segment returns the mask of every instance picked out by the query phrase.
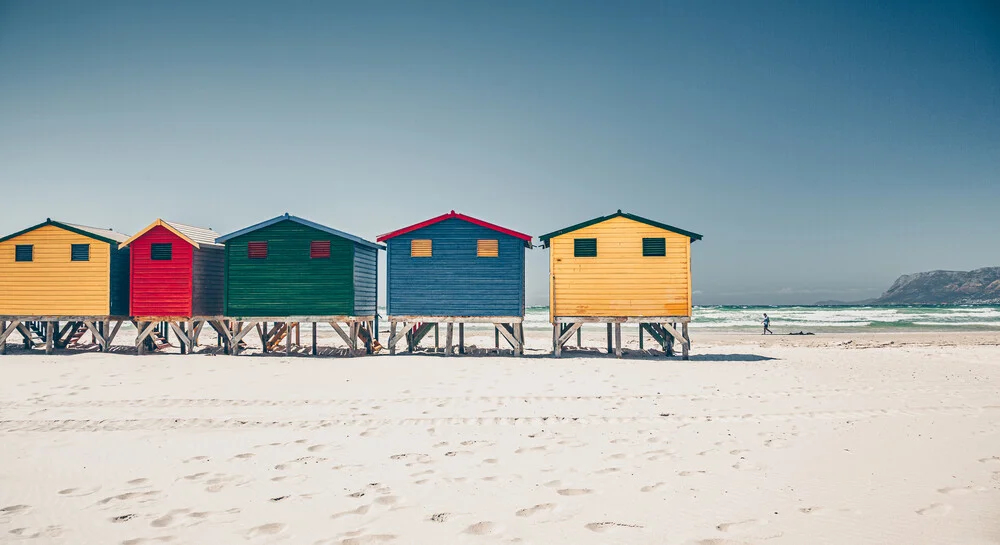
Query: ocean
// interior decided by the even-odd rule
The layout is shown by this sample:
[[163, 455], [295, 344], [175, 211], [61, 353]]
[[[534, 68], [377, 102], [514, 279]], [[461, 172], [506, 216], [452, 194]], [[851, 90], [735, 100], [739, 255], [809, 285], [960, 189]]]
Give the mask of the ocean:
[[[748, 332], [760, 330], [763, 312], [771, 317], [771, 330], [778, 334], [803, 331], [808, 332], [842, 332], [887, 330], [898, 331], [912, 330], [919, 331], [941, 330], [954, 331], [962, 330], [977, 331], [1000, 331], [1000, 306], [903, 306], [897, 307], [851, 306], [696, 306], [693, 311], [692, 330]], [[547, 329], [551, 327], [548, 321], [548, 307], [528, 307], [525, 318], [525, 327], [531, 329]]]

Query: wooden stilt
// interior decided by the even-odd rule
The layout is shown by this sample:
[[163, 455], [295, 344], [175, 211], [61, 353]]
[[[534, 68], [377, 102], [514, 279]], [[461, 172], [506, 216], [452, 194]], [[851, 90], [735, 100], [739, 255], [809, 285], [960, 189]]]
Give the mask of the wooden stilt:
[[559, 342], [560, 338], [560, 324], [554, 322], [553, 327], [553, 348], [554, 356], [557, 358], [561, 357], [561, 343]]
[[300, 331], [301, 333], [301, 324], [296, 322], [295, 327], [295, 343], [297, 347], [301, 347]]
[[495, 347], [499, 352], [499, 343], [500, 335], [499, 328], [495, 327]]
[[292, 330], [291, 332], [292, 323], [285, 322], [285, 342], [286, 340], [285, 355], [289, 357], [291, 353], [292, 337]]
[[622, 356], [622, 342], [621, 327], [621, 323], [615, 323], [615, 353], [616, 357], [621, 358]]
[[438, 352], [440, 350], [439, 337], [439, 324], [435, 323], [434, 327], [435, 343], [435, 352]]
[[46, 330], [46, 338], [45, 353], [50, 356], [54, 351], [54, 342], [55, 338], [58, 333], [58, 322], [48, 322]]
[[[0, 355], [6, 354], [6, 336], [0, 342]], [[7, 322], [4, 320], [0, 322], [0, 332], [4, 332], [7, 328]]]
[[682, 347], [682, 356], [683, 360], [689, 360], [690, 342], [689, 334], [688, 329], [688, 323], [685, 321], [682, 325], [682, 334], [684, 339]]
[[459, 323], [459, 354], [465, 354], [464, 339], [464, 323]]
[[[187, 350], [187, 344], [182, 336], [178, 335], [179, 338], [180, 350], [181, 355], [186, 354]], [[184, 330], [186, 324], [182, 322], [178, 326], [181, 330], [181, 332], [187, 334]]]
[[446, 329], [446, 341], [445, 356], [452, 356], [453, 340], [453, 328], [454, 324], [452, 322], [448, 322]]
[[313, 356], [317, 356], [317, 323], [312, 321], [312, 348], [311, 353]]
[[577, 330], [576, 339], [576, 345], [578, 349], [583, 347], [582, 346], [582, 326]]
[[390, 322], [390, 338], [389, 347], [390, 355], [394, 355], [396, 351], [395, 345], [397, 340], [396, 335], [396, 329], [397, 325], [396, 322]]
[[643, 350], [644, 348], [643, 343], [644, 345], [644, 333], [643, 324], [640, 323], [638, 327], [639, 341], [639, 350]]
[[613, 351], [613, 345], [612, 332], [613, 326], [610, 322], [607, 325], [607, 351], [610, 355]]

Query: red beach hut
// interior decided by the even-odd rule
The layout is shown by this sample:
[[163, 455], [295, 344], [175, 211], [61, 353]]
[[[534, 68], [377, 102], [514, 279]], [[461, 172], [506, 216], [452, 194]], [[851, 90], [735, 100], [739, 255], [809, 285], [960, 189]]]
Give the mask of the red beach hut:
[[197, 334], [206, 321], [220, 320], [223, 306], [224, 260], [224, 246], [214, 243], [219, 234], [209, 229], [189, 226], [159, 219], [121, 244], [130, 247], [130, 292], [129, 307], [140, 331], [136, 346], [155, 331], [157, 325], [169, 324], [187, 348], [193, 348], [197, 343]]

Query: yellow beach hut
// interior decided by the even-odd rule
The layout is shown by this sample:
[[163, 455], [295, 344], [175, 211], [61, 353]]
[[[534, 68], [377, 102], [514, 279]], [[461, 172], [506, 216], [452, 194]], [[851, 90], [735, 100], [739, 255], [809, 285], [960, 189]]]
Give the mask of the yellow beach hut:
[[[38, 339], [45, 342], [47, 351], [51, 352], [53, 346], [61, 348], [78, 339], [89, 330], [101, 348], [106, 350], [122, 321], [128, 314], [129, 276], [128, 249], [119, 246], [128, 236], [109, 230], [49, 220], [0, 239], [0, 351], [13, 331], [20, 331], [28, 348]], [[110, 328], [111, 319], [118, 319], [114, 332]], [[59, 322], [66, 322], [60, 330]]]
[[586, 323], [606, 323], [608, 330], [608, 350], [612, 351], [612, 326], [614, 326], [614, 352], [621, 357], [621, 323], [639, 323], [640, 343], [645, 332], [661, 343], [666, 353], [671, 353], [673, 341], [681, 342], [684, 358], [688, 357], [690, 343], [688, 328], [692, 312], [691, 243], [703, 239], [701, 235], [618, 210], [615, 214], [592, 219], [539, 237], [544, 247], [550, 248], [550, 283], [549, 296], [550, 320], [553, 325], [553, 348], [557, 358], [568, 340]]

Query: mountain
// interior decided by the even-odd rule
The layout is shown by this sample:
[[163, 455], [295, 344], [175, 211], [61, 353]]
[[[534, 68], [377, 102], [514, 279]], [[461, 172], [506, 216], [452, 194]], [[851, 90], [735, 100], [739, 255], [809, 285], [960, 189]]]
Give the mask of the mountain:
[[935, 271], [904, 275], [898, 278], [883, 295], [869, 302], [874, 305], [922, 304], [953, 304], [957, 305], [974, 304], [1000, 304], [1000, 267], [990, 267], [969, 271]]

